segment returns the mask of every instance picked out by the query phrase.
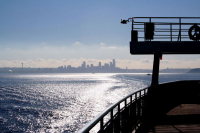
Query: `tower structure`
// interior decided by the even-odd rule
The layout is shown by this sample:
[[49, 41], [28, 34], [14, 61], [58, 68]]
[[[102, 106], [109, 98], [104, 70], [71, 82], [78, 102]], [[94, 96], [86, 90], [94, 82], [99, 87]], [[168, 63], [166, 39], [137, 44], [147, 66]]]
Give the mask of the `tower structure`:
[[113, 68], [114, 70], [116, 66], [115, 59], [113, 59], [113, 63], [112, 66], [113, 64]]
[[87, 62], [83, 61], [82, 68], [85, 69], [86, 67], [86, 63]]
[[100, 61], [98, 67], [99, 65], [99, 69], [101, 69], [101, 63]]
[[160, 60], [161, 59], [163, 54], [200, 54], [200, 27], [197, 25], [200, 25], [200, 17], [131, 17], [133, 18], [129, 18], [126, 20], [121, 20], [121, 24], [125, 24], [130, 21], [132, 22], [131, 38], [130, 47], [130, 53], [136, 55], [142, 55], [153, 54], [154, 56], [154, 61], [152, 79], [152, 84], [150, 85], [158, 85], [159, 68]]

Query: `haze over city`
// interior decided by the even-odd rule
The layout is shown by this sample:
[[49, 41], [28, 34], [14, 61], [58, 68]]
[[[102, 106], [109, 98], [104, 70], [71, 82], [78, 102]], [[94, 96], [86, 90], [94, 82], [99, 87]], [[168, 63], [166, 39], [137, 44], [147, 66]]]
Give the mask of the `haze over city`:
[[[37, 1], [29, 1], [21, 0], [17, 1], [11, 0], [0, 0], [0, 15], [1, 19], [0, 28], [0, 67], [21, 67], [21, 63], [23, 63], [24, 67], [39, 68], [52, 67], [56, 68], [59, 66], [70, 65], [77, 67], [85, 61], [89, 64], [93, 64], [98, 65], [98, 62], [107, 63], [114, 59], [116, 60], [117, 64], [116, 66], [124, 69], [127, 67], [131, 69], [152, 69], [153, 55], [130, 55], [129, 46], [131, 31], [131, 24], [124, 25], [120, 24], [121, 19], [126, 19], [132, 17], [199, 17], [199, 11], [200, 0], [195, 0], [191, 1], [185, 0], [178, 0], [174, 1], [170, 0], [166, 1], [133, 0], [121, 1], [108, 1], [104, 0], [100, 1], [94, 1], [90, 0], [84, 1], [77, 0], [73, 1], [66, 0], [66, 1], [61, 0], [57, 1], [49, 0]], [[198, 68], [200, 65], [200, 55], [163, 55], [160, 67], [161, 69], [170, 68]]]

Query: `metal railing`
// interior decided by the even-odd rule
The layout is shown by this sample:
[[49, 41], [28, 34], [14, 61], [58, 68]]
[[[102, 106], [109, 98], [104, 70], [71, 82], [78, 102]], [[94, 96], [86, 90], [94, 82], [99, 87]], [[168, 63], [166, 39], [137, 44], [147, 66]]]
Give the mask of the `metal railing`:
[[[130, 20], [131, 22], [132, 20], [132, 30], [137, 30], [138, 32], [138, 41], [192, 41], [191, 36], [194, 37], [195, 37], [194, 32], [199, 35], [200, 30], [198, 25], [200, 25], [200, 17], [132, 17], [134, 18], [129, 18], [128, 20], [124, 20], [125, 22]], [[154, 23], [154, 38], [152, 39], [145, 39], [145, 24], [147, 23]], [[196, 27], [191, 27], [195, 25], [196, 23]], [[192, 28], [190, 31], [188, 30], [191, 28]]]
[[78, 133], [88, 133], [93, 131], [90, 131], [98, 125], [99, 127], [95, 132], [103, 133], [107, 132], [112, 133], [126, 133], [130, 132], [131, 133], [132, 131], [137, 129], [142, 122], [143, 117], [145, 117], [146, 105], [146, 99], [148, 88], [144, 88], [146, 89], [142, 89], [135, 92], [122, 99], [121, 100], [110, 107], [104, 112], [98, 116], [92, 121], [85, 126], [85, 127], [81, 129]]

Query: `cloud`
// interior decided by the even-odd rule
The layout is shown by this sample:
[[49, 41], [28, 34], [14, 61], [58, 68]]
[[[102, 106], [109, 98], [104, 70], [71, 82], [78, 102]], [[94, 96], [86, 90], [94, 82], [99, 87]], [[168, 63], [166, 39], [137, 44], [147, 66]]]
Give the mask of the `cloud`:
[[42, 62], [44, 62], [46, 60], [39, 58], [35, 61]]
[[141, 62], [144, 63], [150, 63], [149, 59], [142, 59]]
[[46, 45], [48, 43], [44, 42], [43, 41], [42, 45]]
[[113, 49], [113, 50], [118, 48], [116, 47], [100, 47], [103, 49]]
[[104, 43], [100, 43], [101, 46], [107, 45]]
[[73, 45], [73, 46], [77, 46], [82, 47], [85, 45], [79, 42], [75, 42]]
[[117, 47], [106, 47], [109, 49], [117, 49]]

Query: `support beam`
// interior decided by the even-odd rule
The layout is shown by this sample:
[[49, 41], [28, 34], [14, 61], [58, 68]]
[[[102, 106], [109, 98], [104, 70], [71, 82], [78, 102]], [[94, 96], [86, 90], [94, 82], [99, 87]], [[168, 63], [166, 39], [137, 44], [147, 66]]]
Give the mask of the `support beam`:
[[158, 85], [159, 84], [158, 80], [159, 76], [159, 71], [160, 57], [163, 55], [160, 53], [155, 53], [154, 56], [153, 70], [152, 75], [152, 81], [151, 86]]

